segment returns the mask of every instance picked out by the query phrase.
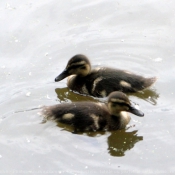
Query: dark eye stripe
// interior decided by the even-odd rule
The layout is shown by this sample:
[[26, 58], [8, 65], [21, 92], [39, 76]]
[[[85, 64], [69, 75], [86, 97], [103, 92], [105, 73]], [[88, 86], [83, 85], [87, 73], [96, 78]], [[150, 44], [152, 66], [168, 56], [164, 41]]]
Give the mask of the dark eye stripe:
[[113, 104], [123, 106], [128, 106], [129, 108], [129, 104], [125, 103], [113, 102], [112, 101]]
[[69, 67], [68, 70], [73, 69], [82, 68], [80, 67], [85, 67], [84, 64], [80, 65], [82, 64], [78, 65], [74, 65]]

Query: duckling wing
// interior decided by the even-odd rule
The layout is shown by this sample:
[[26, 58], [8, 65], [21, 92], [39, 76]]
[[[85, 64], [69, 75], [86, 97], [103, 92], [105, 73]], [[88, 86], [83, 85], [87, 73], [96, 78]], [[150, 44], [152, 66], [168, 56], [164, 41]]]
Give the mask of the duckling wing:
[[99, 130], [103, 129], [106, 125], [107, 123], [107, 119], [105, 118], [109, 115], [108, 112], [99, 105], [95, 103], [89, 102], [77, 102], [75, 103], [70, 103], [72, 104], [65, 103], [67, 104], [62, 104], [46, 107], [43, 109], [43, 113], [48, 119], [50, 118], [60, 122], [72, 125], [76, 130], [86, 131], [87, 130]]
[[92, 74], [93, 78], [93, 84], [91, 90], [91, 94], [95, 96], [102, 97], [104, 97], [110, 94], [111, 92], [116, 91], [130, 92], [134, 92], [142, 90], [152, 85], [156, 80], [156, 78], [155, 77], [151, 78], [146, 78], [127, 71], [116, 69], [106, 68], [102, 68], [98, 70], [98, 76], [94, 74]]

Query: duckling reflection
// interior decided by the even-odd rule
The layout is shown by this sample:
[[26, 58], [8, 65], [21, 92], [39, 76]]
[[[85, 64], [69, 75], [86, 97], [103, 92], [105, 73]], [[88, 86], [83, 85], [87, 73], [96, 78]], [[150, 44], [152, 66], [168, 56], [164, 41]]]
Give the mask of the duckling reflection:
[[[55, 91], [60, 102], [75, 101], [85, 101], [102, 102], [107, 103], [107, 98], [100, 98], [94, 97], [87, 95], [86, 95], [75, 93], [73, 91], [66, 87], [67, 88], [56, 88]], [[129, 93], [128, 96], [135, 96], [148, 102], [152, 104], [152, 105], [156, 105], [157, 103], [157, 99], [159, 98], [159, 94], [154, 90], [150, 89], [146, 89], [146, 90], [139, 92], [132, 94], [134, 93]]]
[[136, 143], [143, 140], [143, 136], [138, 136], [137, 134], [137, 130], [129, 132], [125, 130], [118, 130], [120, 131], [115, 131], [111, 132], [111, 134], [108, 138], [108, 146], [109, 154], [112, 156], [116, 156], [120, 157], [125, 156], [125, 152], [128, 151], [133, 148]]
[[86, 96], [81, 94], [76, 93], [76, 94], [68, 88], [67, 87], [65, 88], [56, 88], [55, 91], [60, 102], [65, 102], [72, 101], [70, 102], [83, 101], [87, 101], [98, 102], [99, 100], [100, 99], [96, 99], [90, 96]]
[[156, 105], [157, 103], [157, 99], [159, 98], [159, 94], [155, 91], [157, 90], [150, 89], [146, 89], [145, 91], [138, 92], [134, 94], [128, 94], [134, 96], [135, 96], [144, 100], [152, 104], [152, 105]]
[[[94, 137], [104, 135], [107, 133], [104, 131], [95, 131], [97, 132], [91, 131], [87, 131], [89, 132], [79, 132], [75, 134], [89, 136], [90, 137]], [[74, 134], [75, 133], [74, 130], [70, 125], [66, 124], [65, 124], [58, 122], [57, 125], [60, 129], [61, 127], [61, 131], [65, 131], [70, 132]], [[46, 122], [45, 120], [44, 124]]]
[[59, 75], [55, 78], [55, 82], [60, 81], [67, 77], [68, 77], [68, 79], [67, 84], [69, 88], [80, 93], [97, 97], [104, 97], [108, 96], [111, 92], [116, 91], [121, 91], [127, 93], [136, 92], [141, 91], [149, 87], [155, 82], [157, 78], [155, 77], [146, 78], [128, 71], [123, 70], [104, 67], [98, 67], [95, 69], [91, 69], [91, 65], [89, 60], [85, 55], [79, 54], [74, 56], [73, 56], [69, 61], [64, 71]]
[[[111, 131], [110, 134], [107, 139], [108, 148], [107, 149], [109, 154], [112, 156], [120, 157], [125, 156], [125, 152], [129, 151], [130, 150], [134, 147], [136, 143], [143, 140], [143, 136], [138, 136], [137, 133], [138, 132], [137, 130], [131, 131], [130, 132], [126, 130], [119, 130], [115, 131]], [[98, 131], [96, 132], [89, 132], [83, 133], [85, 132], [80, 132], [77, 134], [82, 135], [83, 135], [91, 137], [101, 136], [106, 134], [106, 132], [102, 131]], [[73, 132], [73, 130], [71, 126], [70, 125], [66, 125], [62, 123], [57, 123], [57, 126], [60, 128], [62, 128], [62, 130], [70, 132]]]

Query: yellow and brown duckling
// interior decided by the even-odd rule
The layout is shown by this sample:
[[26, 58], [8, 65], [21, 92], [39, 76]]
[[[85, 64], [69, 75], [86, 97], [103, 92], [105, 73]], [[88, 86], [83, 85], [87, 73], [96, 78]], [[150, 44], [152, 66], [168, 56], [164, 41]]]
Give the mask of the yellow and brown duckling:
[[82, 94], [93, 95], [91, 96], [100, 97], [104, 97], [108, 96], [111, 92], [116, 91], [121, 91], [127, 93], [140, 91], [151, 86], [156, 80], [156, 77], [146, 78], [142, 76], [123, 70], [103, 67], [99, 67], [91, 70], [91, 65], [89, 59], [84, 55], [79, 54], [74, 56], [73, 56], [69, 61], [64, 71], [59, 75], [55, 78], [55, 82], [60, 81], [65, 78], [68, 77], [67, 85], [71, 90], [76, 91]]
[[133, 113], [134, 114], [138, 116], [144, 116], [144, 114], [133, 105], [131, 103], [128, 98], [124, 93], [117, 91], [115, 91], [110, 94], [108, 98], [108, 102], [107, 104], [96, 102], [83, 102], [65, 103], [59, 104], [52, 106], [44, 107], [42, 112], [46, 119], [53, 119], [59, 122], [69, 124], [73, 126], [74, 130], [74, 132], [83, 131], [92, 131], [109, 130], [113, 130], [124, 129], [129, 122], [130, 121], [130, 117], [127, 112]]

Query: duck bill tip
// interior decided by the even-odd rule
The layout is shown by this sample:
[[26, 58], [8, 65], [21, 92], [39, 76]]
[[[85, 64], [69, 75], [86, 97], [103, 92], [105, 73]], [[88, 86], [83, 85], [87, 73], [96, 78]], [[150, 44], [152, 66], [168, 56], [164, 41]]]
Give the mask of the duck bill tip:
[[56, 82], [60, 81], [69, 76], [68, 72], [66, 71], [68, 70], [64, 70], [62, 73], [55, 78], [55, 82]]
[[140, 117], [143, 117], [144, 115], [144, 114], [141, 110], [137, 109], [133, 106], [131, 106], [129, 110], [129, 112], [136, 115]]

